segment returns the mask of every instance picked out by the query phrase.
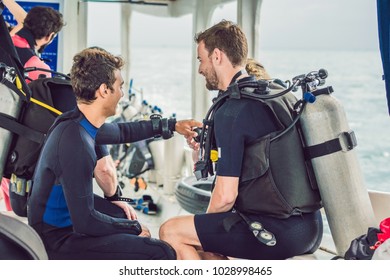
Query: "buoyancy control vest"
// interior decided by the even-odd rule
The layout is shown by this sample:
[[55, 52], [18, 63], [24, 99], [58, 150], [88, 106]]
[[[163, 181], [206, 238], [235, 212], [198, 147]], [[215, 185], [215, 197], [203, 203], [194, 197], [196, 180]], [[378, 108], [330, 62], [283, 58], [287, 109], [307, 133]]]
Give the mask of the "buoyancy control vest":
[[322, 207], [320, 195], [304, 155], [302, 139], [299, 130], [299, 126], [294, 122], [296, 111], [294, 107], [298, 102], [297, 98], [288, 90], [273, 82], [258, 80], [260, 81], [240, 82], [232, 83], [227, 90], [216, 99], [208, 112], [204, 121], [204, 127], [208, 128], [203, 129], [200, 141], [204, 147], [204, 159], [195, 164], [195, 176], [200, 177], [207, 177], [207, 173], [213, 174], [213, 165], [210, 159], [210, 155], [214, 140], [213, 119], [215, 112], [228, 97], [237, 99], [248, 98], [264, 103], [272, 112], [281, 129], [256, 140], [245, 148], [237, 198], [234, 207], [238, 212], [245, 213], [263, 214], [279, 218], [287, 218], [292, 215], [298, 215], [315, 211]]
[[[296, 125], [287, 130], [294, 120], [294, 106], [298, 100], [292, 93], [289, 92], [279, 97], [257, 100], [264, 103], [269, 108], [282, 129], [271, 133], [253, 142], [245, 148], [241, 176], [240, 176], [238, 196], [234, 208], [239, 211], [245, 213], [259, 213], [280, 218], [286, 218], [292, 215], [312, 212], [321, 208], [321, 199], [310, 169], [305, 160], [299, 129]], [[284, 89], [272, 82], [268, 96], [276, 94]], [[242, 88], [240, 92], [251, 91], [251, 88]]]

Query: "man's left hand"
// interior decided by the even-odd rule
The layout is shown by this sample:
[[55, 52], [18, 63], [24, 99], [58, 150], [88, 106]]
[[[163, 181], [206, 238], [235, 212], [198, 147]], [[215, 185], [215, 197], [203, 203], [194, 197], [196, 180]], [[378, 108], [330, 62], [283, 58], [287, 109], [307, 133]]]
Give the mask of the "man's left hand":
[[138, 219], [137, 214], [133, 207], [126, 202], [120, 201], [112, 201], [112, 203], [116, 205], [122, 209], [125, 213], [126, 217], [130, 220], [136, 220]]

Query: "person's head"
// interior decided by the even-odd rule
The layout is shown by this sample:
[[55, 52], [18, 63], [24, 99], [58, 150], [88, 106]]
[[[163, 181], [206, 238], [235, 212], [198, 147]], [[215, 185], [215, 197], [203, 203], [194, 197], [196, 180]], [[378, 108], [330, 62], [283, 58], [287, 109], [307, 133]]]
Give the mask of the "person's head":
[[107, 100], [106, 105], [110, 111], [108, 115], [113, 115], [115, 112], [116, 106], [119, 100], [123, 95], [122, 87], [124, 82], [121, 74], [121, 70], [124, 64], [123, 59], [99, 48], [87, 48], [74, 56], [73, 63], [70, 74], [71, 78], [72, 87], [77, 99], [78, 103], [87, 104], [91, 104], [100, 97]]
[[[221, 89], [221, 76], [219, 73], [219, 67], [224, 66], [220, 74], [230, 72], [225, 70], [228, 70], [236, 71], [245, 66], [248, 53], [248, 49], [247, 40], [245, 35], [239, 26], [230, 21], [222, 20], [222, 21], [206, 30], [195, 35], [195, 41], [198, 45], [198, 58], [200, 63], [198, 72], [206, 77], [206, 87], [211, 90]], [[231, 69], [226, 69], [227, 67]]]
[[261, 63], [252, 58], [248, 58], [247, 61], [245, 68], [248, 74], [256, 77], [256, 79], [266, 79], [264, 80], [271, 79], [271, 78], [264, 67]]
[[28, 12], [24, 20], [23, 27], [27, 29], [31, 32], [34, 37], [35, 41], [41, 40], [39, 41], [42, 42], [42, 46], [38, 46], [42, 49], [45, 46], [51, 43], [55, 36], [60, 32], [64, 25], [63, 17], [61, 13], [50, 7], [39, 6], [35, 6]]

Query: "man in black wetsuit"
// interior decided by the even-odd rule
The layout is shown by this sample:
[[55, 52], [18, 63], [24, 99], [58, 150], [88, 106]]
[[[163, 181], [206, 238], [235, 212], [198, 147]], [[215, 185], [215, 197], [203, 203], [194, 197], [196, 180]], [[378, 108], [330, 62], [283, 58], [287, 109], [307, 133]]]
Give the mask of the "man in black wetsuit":
[[[245, 98], [227, 98], [225, 102], [213, 112], [214, 116], [213, 125], [216, 148], [218, 159], [216, 163], [216, 179], [206, 214], [201, 214], [171, 218], [160, 227], [160, 239], [168, 242], [176, 251], [178, 259], [225, 259], [231, 257], [250, 259], [283, 259], [310, 252], [318, 248], [322, 235], [322, 223], [319, 206], [314, 203], [310, 211], [301, 211], [297, 209], [296, 213], [289, 213], [288, 217], [280, 218], [281, 213], [274, 212], [271, 214], [250, 212], [244, 213], [250, 220], [260, 222], [262, 226], [276, 237], [276, 242], [269, 246], [259, 241], [249, 229], [248, 225], [237, 213], [235, 209], [239, 201], [243, 206], [251, 200], [269, 207], [269, 213], [273, 210], [274, 202], [279, 200], [277, 189], [272, 193], [266, 193], [266, 186], [262, 184], [254, 184], [251, 188], [257, 188], [260, 195], [256, 197], [243, 197], [243, 175], [246, 171], [244, 166], [254, 169], [261, 167], [256, 164], [246, 164], [246, 150], [250, 144], [258, 141], [271, 133], [281, 129], [271, 109], [261, 102]], [[199, 64], [198, 72], [205, 77], [206, 87], [210, 90], [219, 90], [219, 97], [236, 89], [235, 85], [252, 81], [256, 84], [256, 78], [247, 74], [245, 70], [248, 50], [246, 38], [241, 29], [230, 21], [222, 21], [207, 30], [196, 35], [195, 40], [198, 45], [197, 49]], [[194, 148], [199, 148], [199, 144], [194, 143], [193, 138], [187, 138], [188, 144]], [[251, 176], [255, 179], [263, 175], [261, 170], [256, 170]], [[251, 154], [256, 154], [252, 149]], [[291, 156], [287, 153], [285, 157]]]
[[124, 82], [120, 70], [123, 65], [123, 60], [103, 50], [95, 49], [87, 49], [75, 55], [71, 73], [72, 86], [77, 98], [77, 106], [75, 110], [67, 112], [60, 116], [50, 130], [44, 146], [35, 172], [33, 188], [29, 202], [28, 221], [41, 237], [50, 259], [175, 259], [175, 252], [167, 243], [150, 237], [148, 229], [140, 225], [135, 218], [135, 210], [129, 205], [130, 218], [126, 216], [123, 210], [111, 202], [121, 200], [118, 194], [103, 199], [93, 194], [93, 175], [96, 159], [95, 145], [127, 143], [160, 135], [167, 140], [175, 131], [188, 137], [197, 136], [191, 128], [201, 126], [201, 123], [191, 120], [180, 121], [155, 118], [150, 121], [143, 121], [128, 123], [105, 123], [106, 118], [115, 114], [117, 103], [123, 95], [122, 87]]

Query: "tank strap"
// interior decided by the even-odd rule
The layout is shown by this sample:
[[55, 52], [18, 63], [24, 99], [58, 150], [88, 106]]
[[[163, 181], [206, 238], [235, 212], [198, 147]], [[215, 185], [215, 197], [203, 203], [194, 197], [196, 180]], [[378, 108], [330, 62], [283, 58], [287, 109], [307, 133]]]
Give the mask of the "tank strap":
[[2, 79], [1, 82], [3, 84], [8, 87], [8, 88], [12, 90], [24, 101], [29, 102], [29, 101], [31, 97], [31, 92], [27, 92], [25, 93], [20, 90], [15, 84], [11, 82], [6, 79]]
[[1, 127], [14, 133], [20, 136], [26, 137], [30, 140], [39, 144], [43, 143], [45, 136], [45, 134], [41, 133], [21, 124], [14, 119], [13, 119], [9, 116], [2, 113], [0, 113], [0, 127]]
[[310, 146], [304, 148], [305, 159], [308, 160], [337, 152], [343, 150], [347, 151], [352, 150], [356, 145], [357, 147], [357, 142], [354, 131], [342, 132], [339, 137], [316, 145]]

